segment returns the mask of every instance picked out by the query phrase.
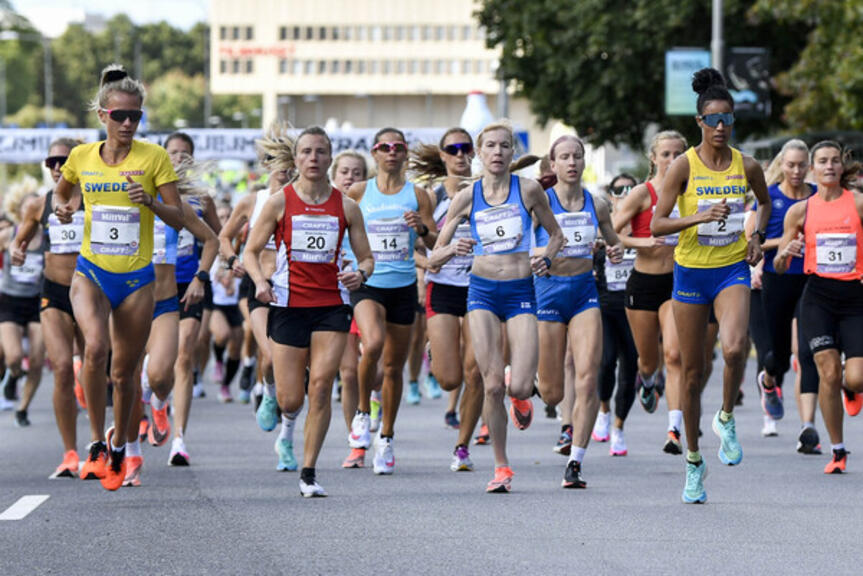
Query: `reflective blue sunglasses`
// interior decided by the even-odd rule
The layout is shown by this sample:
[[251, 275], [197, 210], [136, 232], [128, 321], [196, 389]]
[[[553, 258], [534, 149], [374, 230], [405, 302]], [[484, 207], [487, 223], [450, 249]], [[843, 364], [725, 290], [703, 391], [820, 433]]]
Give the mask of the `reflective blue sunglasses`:
[[730, 126], [734, 124], [735, 120], [733, 113], [713, 113], [715, 114], [700, 115], [697, 117], [701, 120], [708, 126], [715, 129], [721, 121], [726, 126]]

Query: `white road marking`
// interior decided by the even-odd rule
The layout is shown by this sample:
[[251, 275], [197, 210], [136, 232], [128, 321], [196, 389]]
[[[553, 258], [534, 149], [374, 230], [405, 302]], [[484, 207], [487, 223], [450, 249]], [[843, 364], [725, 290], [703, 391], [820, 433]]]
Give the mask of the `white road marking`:
[[28, 495], [22, 497], [0, 515], [0, 521], [9, 521], [20, 520], [26, 517], [40, 505], [49, 499], [50, 495]]

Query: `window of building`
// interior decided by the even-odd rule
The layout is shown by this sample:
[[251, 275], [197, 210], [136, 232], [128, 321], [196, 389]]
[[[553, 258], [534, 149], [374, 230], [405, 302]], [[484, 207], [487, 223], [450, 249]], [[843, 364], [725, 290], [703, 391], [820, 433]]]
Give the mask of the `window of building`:
[[369, 62], [369, 73], [373, 75], [377, 75], [379, 72], [379, 62], [376, 60], [372, 60], [374, 61]]
[[387, 75], [391, 74], [392, 64], [390, 61], [386, 60], [382, 62], [382, 74]]
[[445, 38], [445, 30], [444, 26], [436, 26], [434, 30], [434, 39], [437, 41], [443, 41]]
[[394, 27], [394, 40], [397, 41], [404, 41], [405, 39], [405, 30], [403, 26], [398, 26]]
[[463, 60], [461, 70], [463, 74], [470, 74], [471, 68], [471, 61], [469, 60]]
[[357, 40], [363, 42], [368, 38], [367, 29], [365, 26], [359, 26], [355, 28], [356, 36]]
[[331, 39], [335, 41], [339, 40], [340, 36], [340, 29], [339, 27], [335, 27], [331, 29]]
[[344, 73], [347, 74], [351, 74], [353, 71], [353, 61], [349, 60], [346, 60], [344, 64]]
[[375, 26], [371, 28], [371, 40], [375, 42], [380, 42], [382, 39], [382, 30], [380, 26]]
[[432, 37], [431, 27], [429, 26], [423, 26], [422, 29], [422, 40], [425, 41], [430, 41]]
[[419, 70], [419, 62], [415, 60], [411, 60], [408, 64], [408, 73], [412, 75], [418, 74]]
[[250, 59], [245, 61], [245, 73], [248, 74], [252, 74], [254, 71], [254, 60]]
[[351, 27], [344, 27], [342, 34], [342, 36], [343, 40], [347, 41], [351, 41], [352, 40], [352, 36], [353, 28]]
[[294, 28], [293, 26], [293, 40], [297, 41], [301, 39], [301, 29], [299, 26], [295, 26]]
[[340, 62], [337, 60], [333, 60], [331, 63], [330, 69], [330, 73], [335, 75], [340, 73]]
[[237, 75], [240, 71], [240, 61], [236, 59], [232, 61], [232, 73]]
[[472, 27], [468, 25], [466, 25], [462, 27], [462, 35], [461, 39], [464, 41], [468, 41], [471, 40], [472, 32]]
[[421, 37], [421, 26], [411, 26], [409, 29], [409, 41], [419, 41]]
[[445, 62], [442, 60], [437, 60], [435, 63], [435, 74], [442, 75], [445, 73]]
[[254, 31], [253, 27], [249, 26], [248, 25], [245, 29], [245, 40], [250, 41], [254, 39]]
[[395, 70], [396, 70], [396, 74], [401, 75], [405, 74], [406, 67], [405, 62], [406, 61], [400, 60], [395, 63], [397, 64], [396, 65]]
[[303, 64], [300, 60], [297, 60], [293, 61], [293, 74], [296, 75], [301, 75], [303, 72]]
[[318, 33], [318, 40], [323, 41], [327, 39], [327, 28], [325, 27], [320, 27]]
[[283, 26], [282, 26], [278, 28], [280, 29], [278, 34], [280, 42], [281, 41], [287, 40], [287, 27]]
[[390, 41], [393, 39], [392, 32], [392, 28], [389, 26], [383, 26], [382, 31], [383, 41]]
[[306, 40], [313, 40], [314, 38], [314, 29], [311, 27], [306, 27]]
[[238, 26], [234, 26], [231, 30], [231, 39], [234, 40], [239, 40], [240, 36], [240, 30]]
[[323, 61], [319, 61], [318, 69], [318, 73], [324, 75], [322, 74], [326, 74], [327, 64], [327, 62], [322, 60]]
[[456, 75], [460, 73], [460, 63], [458, 60], [454, 60], [450, 62], [450, 68], [449, 73], [453, 75]]
[[312, 61], [305, 61], [304, 66], [304, 71], [305, 75], [313, 75], [314, 73], [314, 62]]
[[447, 40], [450, 41], [455, 41], [456, 39], [457, 31], [456, 27], [451, 25], [452, 26], [447, 26]]
[[228, 34], [227, 27], [221, 25], [220, 30], [220, 40], [227, 40], [228, 36]]
[[285, 74], [289, 72], [290, 68], [289, 63], [287, 59], [280, 59], [279, 62], [279, 73], [281, 74]]
[[421, 68], [421, 72], [423, 75], [427, 75], [431, 73], [431, 62], [428, 60], [423, 60]]
[[220, 73], [222, 74], [226, 74], [227, 72], [228, 65], [226, 60], [222, 59], [221, 61], [220, 59]]
[[483, 62], [479, 60], [475, 60], [477, 61], [474, 61], [474, 74], [475, 74], [479, 75], [483, 73]]
[[359, 60], [357, 64], [357, 74], [358, 74], [362, 75], [366, 73], [366, 61], [362, 60]]

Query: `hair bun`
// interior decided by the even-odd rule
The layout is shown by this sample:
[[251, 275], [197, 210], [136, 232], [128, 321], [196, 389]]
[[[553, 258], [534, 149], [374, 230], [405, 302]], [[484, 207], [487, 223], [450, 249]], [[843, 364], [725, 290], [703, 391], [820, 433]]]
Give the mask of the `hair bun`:
[[692, 82], [692, 88], [695, 93], [702, 94], [708, 90], [711, 86], [717, 86], [726, 87], [725, 79], [720, 72], [713, 68], [708, 67], [698, 71], [693, 75]]
[[102, 70], [100, 86], [103, 86], [109, 83], [116, 82], [128, 77], [128, 73], [122, 65], [118, 64], [111, 64]]

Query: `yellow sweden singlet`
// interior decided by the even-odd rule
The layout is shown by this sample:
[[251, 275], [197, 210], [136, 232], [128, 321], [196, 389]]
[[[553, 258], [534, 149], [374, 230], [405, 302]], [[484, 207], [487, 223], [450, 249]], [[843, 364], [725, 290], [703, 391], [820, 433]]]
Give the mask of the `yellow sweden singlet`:
[[715, 203], [725, 200], [731, 211], [726, 221], [705, 223], [689, 227], [682, 231], [674, 254], [675, 260], [681, 266], [693, 268], [717, 268], [734, 264], [743, 260], [746, 254], [746, 240], [743, 232], [745, 197], [748, 187], [742, 155], [738, 150], [731, 148], [732, 158], [730, 165], [725, 171], [719, 172], [708, 169], [698, 156], [694, 147], [686, 151], [690, 174], [685, 192], [678, 199], [680, 216], [685, 217], [708, 209]]
[[100, 156], [100, 148], [104, 142], [98, 142], [75, 147], [62, 168], [63, 178], [74, 185], [80, 182], [85, 208], [84, 238], [80, 252], [81, 256], [104, 270], [114, 273], [127, 273], [143, 268], [152, 261], [154, 212], [142, 205], [132, 203], [128, 197], [128, 176], [143, 186], [144, 190], [156, 199], [158, 187], [178, 180], [166, 151], [158, 145], [134, 140], [130, 151], [122, 162], [113, 166], [107, 165]]

